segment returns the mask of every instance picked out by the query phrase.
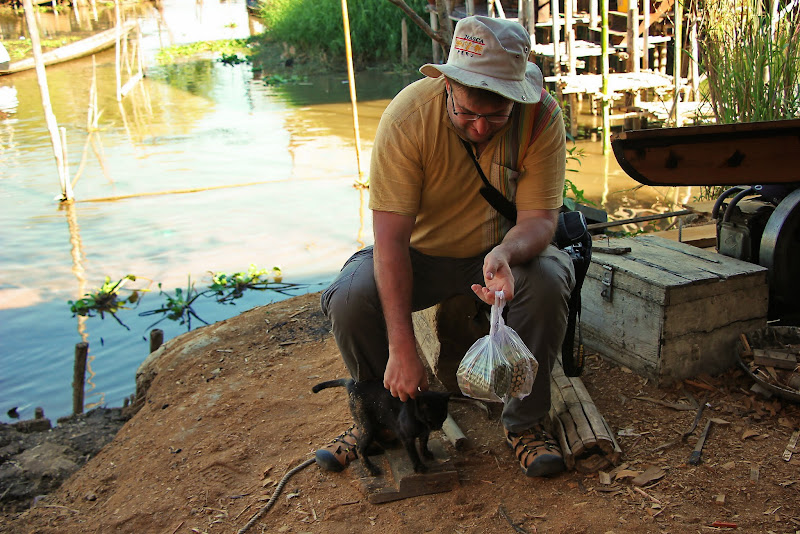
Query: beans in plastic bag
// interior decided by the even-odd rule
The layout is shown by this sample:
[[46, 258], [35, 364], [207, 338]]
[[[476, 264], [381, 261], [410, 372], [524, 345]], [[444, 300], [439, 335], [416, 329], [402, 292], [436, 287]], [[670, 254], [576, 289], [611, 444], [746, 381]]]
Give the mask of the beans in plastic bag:
[[490, 333], [475, 342], [463, 358], [457, 371], [458, 384], [463, 394], [476, 399], [495, 402], [506, 402], [512, 398], [522, 399], [531, 393], [532, 386], [538, 370], [538, 362], [516, 332], [505, 324], [502, 313], [505, 303], [503, 292], [498, 290], [495, 294], [495, 303], [492, 307]]

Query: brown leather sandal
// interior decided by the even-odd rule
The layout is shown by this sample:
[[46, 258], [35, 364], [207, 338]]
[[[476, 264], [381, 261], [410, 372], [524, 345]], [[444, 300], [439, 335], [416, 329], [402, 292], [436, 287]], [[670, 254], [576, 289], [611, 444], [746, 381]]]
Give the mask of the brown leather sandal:
[[352, 461], [358, 458], [356, 446], [360, 433], [356, 425], [352, 425], [346, 431], [335, 438], [327, 445], [322, 448], [316, 450], [315, 455], [316, 463], [324, 470], [335, 472], [339, 472], [346, 468]]
[[513, 449], [523, 471], [528, 477], [539, 477], [552, 476], [562, 472], [566, 469], [560, 449], [557, 443], [544, 429], [541, 425], [536, 425], [520, 433], [505, 431], [507, 444]]

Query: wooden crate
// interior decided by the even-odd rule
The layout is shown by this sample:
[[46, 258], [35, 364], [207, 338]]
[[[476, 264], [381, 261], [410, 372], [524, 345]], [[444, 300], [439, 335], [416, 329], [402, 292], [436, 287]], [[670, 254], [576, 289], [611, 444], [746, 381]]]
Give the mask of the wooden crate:
[[[734, 348], [740, 333], [766, 327], [768, 300], [767, 268], [724, 256], [689, 245], [650, 235], [595, 240], [592, 262], [582, 289], [581, 328], [586, 347], [662, 385], [703, 373], [718, 374], [735, 365]], [[629, 247], [631, 251], [624, 254], [602, 252], [604, 247], [611, 250]]]

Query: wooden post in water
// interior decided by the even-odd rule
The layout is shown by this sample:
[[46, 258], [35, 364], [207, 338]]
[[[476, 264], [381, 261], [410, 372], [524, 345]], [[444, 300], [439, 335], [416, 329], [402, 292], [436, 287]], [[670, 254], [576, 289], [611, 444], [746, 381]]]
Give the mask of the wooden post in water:
[[346, 51], [348, 77], [351, 101], [353, 110], [354, 138], [355, 142], [358, 176], [357, 185], [366, 185], [363, 179], [360, 152], [360, 135], [358, 118], [356, 88], [353, 67], [351, 37], [350, 36], [349, 17], [347, 5], [347, 0], [341, 0], [344, 32]]
[[83, 413], [84, 407], [84, 395], [85, 375], [87, 362], [88, 350], [89, 345], [85, 342], [80, 342], [75, 345], [75, 354], [73, 380], [72, 384], [73, 388], [73, 414], [77, 415]]
[[150, 351], [151, 353], [158, 349], [163, 343], [164, 338], [164, 334], [163, 330], [159, 329], [153, 329], [150, 333]]
[[61, 200], [64, 201], [73, 199], [73, 192], [69, 178], [65, 173], [66, 166], [64, 160], [63, 148], [56, 118], [52, 110], [50, 98], [38, 29], [31, 0], [22, 0], [29, 32], [31, 37], [35, 68], [47, 126], [50, 136], [58, 171], [61, 188]]
[[609, 83], [609, 53], [608, 49], [609, 23], [609, 0], [601, 0], [601, 27], [601, 47], [602, 69], [602, 100], [603, 154], [606, 155], [610, 152], [610, 104]]

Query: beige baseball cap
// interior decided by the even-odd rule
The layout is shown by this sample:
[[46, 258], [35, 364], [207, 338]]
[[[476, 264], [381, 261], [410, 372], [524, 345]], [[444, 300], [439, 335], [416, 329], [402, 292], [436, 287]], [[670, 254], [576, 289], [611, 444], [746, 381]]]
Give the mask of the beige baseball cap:
[[531, 43], [530, 35], [524, 27], [518, 23], [510, 20], [480, 16], [472, 16], [461, 19], [456, 25], [447, 64], [425, 64], [419, 70], [423, 75], [433, 78], [443, 75], [466, 86], [485, 89], [501, 95], [513, 101], [530, 104], [539, 102], [543, 85], [543, 76], [538, 66], [528, 60]]

